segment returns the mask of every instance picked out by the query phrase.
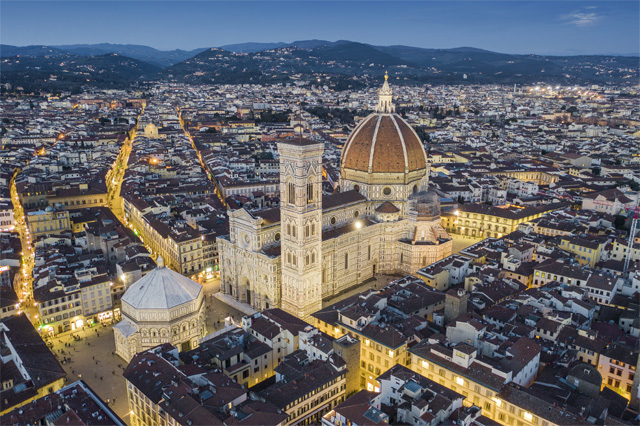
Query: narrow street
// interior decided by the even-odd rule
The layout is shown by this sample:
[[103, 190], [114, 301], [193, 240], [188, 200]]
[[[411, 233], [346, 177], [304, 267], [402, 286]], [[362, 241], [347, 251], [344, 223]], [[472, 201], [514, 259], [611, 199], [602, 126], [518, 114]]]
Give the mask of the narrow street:
[[185, 127], [183, 118], [178, 108], [179, 118], [182, 130], [191, 143], [192, 147], [196, 151], [201, 166], [207, 177], [213, 185], [215, 194], [221, 200], [222, 204], [226, 206], [225, 201], [219, 192], [215, 181], [210, 173], [207, 168], [202, 157], [201, 152], [197, 148], [189, 131]]
[[122, 154], [117, 158], [119, 158], [114, 167], [108, 187], [108, 206], [117, 218], [122, 222], [124, 218], [124, 213], [122, 207], [122, 200], [120, 193], [122, 183], [127, 166], [128, 160], [132, 147], [132, 140], [127, 139], [122, 148]]
[[34, 248], [31, 244], [30, 236], [26, 221], [25, 213], [17, 193], [15, 182], [18, 173], [15, 173], [10, 185], [10, 191], [14, 209], [15, 231], [19, 232], [22, 248], [22, 266], [21, 271], [17, 279], [17, 284], [14, 289], [20, 299], [20, 310], [25, 313], [32, 323], [37, 326], [38, 321], [37, 308], [34, 303], [33, 298], [33, 272], [35, 255]]
[[132, 145], [137, 133], [139, 119], [144, 111], [144, 107], [136, 119], [136, 125], [131, 131], [121, 148], [121, 151], [109, 175], [109, 181], [107, 182], [108, 192], [108, 206], [121, 223], [125, 224], [123, 206], [123, 201], [120, 193], [124, 177], [128, 164], [129, 157], [132, 150]]

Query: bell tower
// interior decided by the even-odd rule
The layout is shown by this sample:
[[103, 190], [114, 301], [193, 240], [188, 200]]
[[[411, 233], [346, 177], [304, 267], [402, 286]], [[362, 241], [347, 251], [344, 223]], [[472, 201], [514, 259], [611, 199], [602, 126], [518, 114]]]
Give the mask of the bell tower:
[[324, 149], [324, 143], [302, 138], [296, 138], [277, 143], [280, 159], [281, 237], [281, 254], [282, 284], [281, 305], [282, 309], [302, 319], [306, 319], [322, 307], [322, 274], [321, 270], [322, 222], [322, 156]]

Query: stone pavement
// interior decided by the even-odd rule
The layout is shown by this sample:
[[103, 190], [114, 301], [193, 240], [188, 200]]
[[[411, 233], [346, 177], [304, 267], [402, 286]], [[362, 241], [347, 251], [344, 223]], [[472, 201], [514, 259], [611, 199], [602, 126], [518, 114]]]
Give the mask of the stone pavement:
[[456, 234], [449, 234], [452, 238], [453, 242], [452, 249], [452, 254], [456, 254], [470, 246], [482, 240], [482, 238], [469, 237]]
[[[106, 402], [108, 401], [112, 410], [126, 422], [128, 421], [128, 409], [125, 380], [122, 374], [127, 363], [114, 353], [115, 347], [112, 327], [97, 326], [92, 328], [85, 327], [84, 331], [76, 332], [49, 339], [53, 344], [52, 350], [67, 373], [68, 384], [74, 382], [81, 378]], [[76, 342], [71, 335], [79, 336], [81, 340]]]
[[235, 300], [230, 296], [226, 294], [220, 292], [216, 292], [218, 293], [214, 293], [214, 297], [216, 298], [225, 304], [230, 306], [244, 313], [244, 315], [252, 315], [257, 312], [247, 304], [241, 303]]
[[[219, 293], [214, 293], [206, 296], [206, 315], [207, 333], [212, 333], [224, 327], [226, 318], [231, 317], [236, 323], [240, 323], [243, 316], [247, 315], [246, 310], [251, 308], [247, 307], [243, 307], [240, 303], [231, 300], [234, 304], [228, 303], [227, 299], [218, 297]], [[244, 308], [244, 310], [238, 308]]]

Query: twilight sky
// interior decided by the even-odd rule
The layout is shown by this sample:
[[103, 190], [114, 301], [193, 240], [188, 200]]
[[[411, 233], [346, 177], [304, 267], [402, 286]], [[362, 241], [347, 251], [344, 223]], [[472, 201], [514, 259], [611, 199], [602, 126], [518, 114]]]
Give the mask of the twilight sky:
[[245, 42], [291, 42], [296, 40], [317, 39], [335, 40], [344, 39], [379, 45], [401, 44], [420, 47], [441, 48], [469, 46], [507, 53], [568, 54], [640, 54], [640, 4], [637, 0], [619, 1], [558, 1], [554, 0], [448, 1], [258, 1], [103, 1], [97, 0], [57, 1], [1, 0], [0, 5], [0, 43], [9, 45], [100, 43], [142, 44], [161, 49], [189, 49]]

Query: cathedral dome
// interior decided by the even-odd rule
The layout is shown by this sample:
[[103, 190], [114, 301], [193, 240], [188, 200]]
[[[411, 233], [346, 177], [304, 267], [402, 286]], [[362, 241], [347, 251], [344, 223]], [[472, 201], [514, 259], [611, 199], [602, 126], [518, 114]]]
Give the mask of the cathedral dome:
[[426, 152], [422, 143], [416, 133], [404, 119], [394, 112], [394, 107], [392, 101], [392, 93], [385, 74], [385, 81], [383, 86], [379, 91], [379, 102], [375, 113], [371, 114], [362, 121], [351, 134], [344, 146], [341, 161], [341, 170], [347, 169], [367, 173], [408, 173], [420, 170], [425, 170], [427, 162]]
[[426, 153], [421, 141], [408, 123], [397, 114], [373, 113], [364, 119], [356, 128], [348, 139], [344, 147], [341, 162], [341, 168], [349, 169], [371, 173], [405, 173], [418, 170], [424, 170], [426, 166]]
[[161, 257], [158, 257], [158, 267], [137, 281], [130, 287], [126, 291], [122, 298], [122, 302], [129, 305], [134, 309], [171, 309], [180, 305], [196, 300], [199, 296], [203, 289], [202, 285], [170, 269], [165, 267]]

